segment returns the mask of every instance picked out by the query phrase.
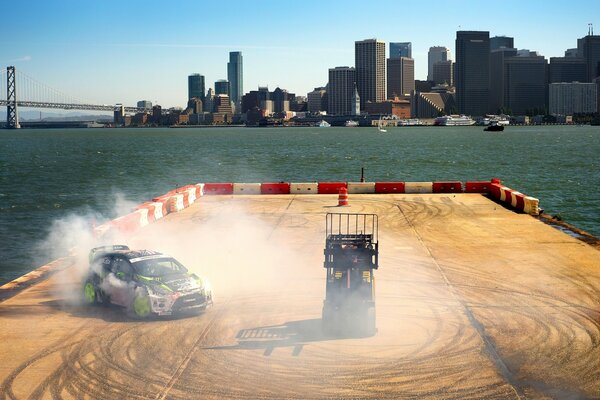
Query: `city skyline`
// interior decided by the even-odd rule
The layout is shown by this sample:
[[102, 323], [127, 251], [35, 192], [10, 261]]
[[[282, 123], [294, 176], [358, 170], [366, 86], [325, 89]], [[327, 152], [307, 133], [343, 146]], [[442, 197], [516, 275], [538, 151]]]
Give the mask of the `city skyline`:
[[[566, 49], [577, 47], [577, 39], [587, 35], [588, 23], [596, 23], [596, 33], [600, 32], [600, 18], [589, 14], [596, 4], [592, 1], [580, 1], [543, 7], [541, 3], [525, 4], [509, 1], [500, 9], [473, 1], [460, 2], [460, 8], [448, 1], [431, 2], [427, 7], [413, 3], [403, 4], [401, 10], [391, 2], [380, 2], [374, 10], [366, 9], [357, 1], [347, 1], [345, 9], [340, 10], [337, 3], [306, 2], [301, 5], [287, 5], [285, 10], [265, 4], [261, 9], [270, 9], [266, 14], [249, 8], [244, 2], [232, 2], [232, 12], [237, 7], [243, 11], [243, 19], [222, 11], [220, 3], [177, 2], [178, 7], [187, 11], [173, 14], [157, 12], [157, 7], [141, 2], [129, 2], [120, 6], [118, 12], [109, 4], [80, 4], [73, 1], [56, 1], [51, 4], [42, 3], [33, 8], [11, 2], [5, 7], [6, 15], [11, 15], [0, 28], [4, 42], [0, 49], [1, 66], [11, 65], [54, 88], [83, 100], [107, 104], [119, 102], [132, 105], [143, 99], [168, 107], [185, 105], [187, 98], [187, 77], [195, 72], [205, 76], [207, 89], [220, 79], [227, 79], [227, 65], [230, 51], [242, 51], [244, 58], [244, 91], [254, 90], [259, 86], [280, 87], [302, 96], [327, 83], [329, 67], [354, 66], [354, 42], [374, 37], [385, 42], [411, 42], [415, 67], [415, 79], [427, 79], [427, 50], [433, 46], [447, 46], [454, 61], [456, 53], [454, 43], [457, 30], [481, 30], [490, 32], [490, 37], [503, 35], [514, 37], [515, 47], [537, 51], [546, 58], [563, 56]], [[394, 23], [393, 12], [384, 12], [379, 19], [371, 17], [381, 10], [395, 10], [415, 16], [412, 20]], [[325, 24], [314, 15], [315, 7], [323, 14], [336, 11], [336, 20]], [[258, 20], [266, 16], [270, 23], [262, 30], [251, 29]], [[210, 34], [225, 22], [233, 28], [215, 35]], [[204, 16], [200, 25], [196, 23], [198, 15]]]

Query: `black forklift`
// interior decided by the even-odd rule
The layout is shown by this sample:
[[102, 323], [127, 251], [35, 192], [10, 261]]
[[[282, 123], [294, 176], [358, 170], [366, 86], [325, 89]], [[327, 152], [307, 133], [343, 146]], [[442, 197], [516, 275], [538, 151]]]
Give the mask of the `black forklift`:
[[323, 329], [326, 334], [338, 336], [372, 336], [376, 334], [375, 288], [374, 275], [374, 270], [378, 268], [378, 217], [374, 214], [361, 214], [327, 213], [326, 218], [326, 241], [324, 253], [325, 257], [324, 266], [327, 270], [326, 295], [323, 306], [322, 317]]

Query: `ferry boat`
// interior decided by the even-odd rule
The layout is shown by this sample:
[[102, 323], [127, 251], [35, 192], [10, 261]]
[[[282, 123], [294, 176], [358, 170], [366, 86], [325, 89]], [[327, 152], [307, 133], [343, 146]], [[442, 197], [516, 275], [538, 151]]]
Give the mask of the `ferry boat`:
[[358, 127], [359, 125], [360, 124], [356, 121], [352, 120], [349, 120], [345, 122], [345, 127]]
[[471, 117], [463, 115], [451, 115], [439, 117], [434, 120], [434, 125], [439, 126], [467, 126], [474, 125], [475, 121]]
[[330, 127], [331, 125], [331, 124], [324, 120], [321, 120], [317, 125], [317, 127], [323, 128], [324, 127]]

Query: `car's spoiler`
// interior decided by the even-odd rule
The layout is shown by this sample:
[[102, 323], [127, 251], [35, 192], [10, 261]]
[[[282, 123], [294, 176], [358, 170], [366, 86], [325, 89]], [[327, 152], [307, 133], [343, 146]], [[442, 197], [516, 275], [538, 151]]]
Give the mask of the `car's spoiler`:
[[89, 255], [89, 260], [90, 264], [97, 258], [103, 254], [111, 251], [126, 250], [130, 250], [130, 248], [126, 245], [108, 245], [106, 246], [102, 246], [91, 249]]

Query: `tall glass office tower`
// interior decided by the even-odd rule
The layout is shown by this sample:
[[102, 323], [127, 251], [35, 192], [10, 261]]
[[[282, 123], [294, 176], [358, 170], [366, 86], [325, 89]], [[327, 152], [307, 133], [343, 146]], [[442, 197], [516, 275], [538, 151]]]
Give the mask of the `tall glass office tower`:
[[243, 60], [241, 52], [229, 52], [230, 59], [227, 65], [227, 77], [229, 82], [230, 90], [230, 97], [231, 101], [235, 104], [237, 110], [241, 110], [241, 99], [243, 95]]

